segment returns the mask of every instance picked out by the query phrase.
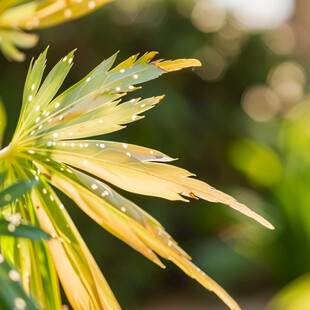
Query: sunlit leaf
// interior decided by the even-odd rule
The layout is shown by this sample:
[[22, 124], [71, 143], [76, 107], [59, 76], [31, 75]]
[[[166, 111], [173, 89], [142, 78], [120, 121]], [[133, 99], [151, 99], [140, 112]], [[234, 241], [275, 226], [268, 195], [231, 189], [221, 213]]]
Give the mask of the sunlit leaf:
[[159, 62], [155, 64], [158, 66], [158, 67], [168, 72], [180, 70], [187, 67], [201, 66], [201, 62], [199, 60], [195, 59], [180, 59], [180, 60]]
[[[28, 3], [22, 4], [8, 9], [8, 5], [6, 5], [7, 10], [3, 14], [0, 19], [0, 26], [9, 26], [14, 25], [17, 27], [28, 30], [44, 28], [54, 26], [64, 22], [78, 18], [90, 13], [113, 0], [100, 0], [84, 1], [68, 0], [64, 1], [60, 0], [43, 0], [39, 1], [28, 1]], [[14, 3], [23, 1], [10, 1]]]
[[[81, 310], [90, 309], [120, 309], [118, 303], [86, 246], [69, 216], [53, 190], [46, 183], [44, 188], [42, 183], [32, 195], [33, 202], [40, 208], [36, 208], [36, 214], [42, 228], [55, 238], [47, 243], [62, 285], [73, 308]], [[48, 200], [43, 197], [48, 196]]]
[[[184, 198], [201, 198], [209, 201], [224, 203], [254, 219], [268, 228], [274, 228], [270, 223], [233, 198], [194, 178], [192, 173], [180, 168], [165, 163], [175, 160], [159, 151], [130, 144], [96, 140], [80, 140], [84, 138], [109, 133], [123, 128], [128, 124], [144, 117], [143, 113], [155, 106], [164, 96], [146, 98], [132, 97], [131, 93], [140, 88], [140, 84], [156, 78], [167, 72], [201, 65], [197, 60], [155, 61], [153, 59], [157, 52], [150, 52], [141, 56], [135, 55], [113, 67], [117, 54], [104, 61], [90, 73], [66, 91], [57, 96], [56, 95], [73, 62], [73, 51], [60, 60], [41, 84], [45, 64], [46, 50], [29, 69], [25, 85], [22, 110], [18, 126], [7, 152], [0, 154], [5, 160], [3, 162], [9, 172], [9, 181], [13, 184], [16, 178], [36, 178], [39, 182], [36, 188], [19, 201], [11, 199], [12, 207], [24, 212], [24, 219], [38, 225], [53, 238], [46, 243], [50, 253], [44, 252], [44, 248], [29, 246], [22, 252], [7, 237], [2, 241], [6, 249], [4, 254], [17, 266], [24, 266], [28, 271], [30, 263], [39, 265], [32, 270], [31, 280], [33, 286], [24, 285], [47, 310], [54, 309], [49, 297], [57, 290], [57, 281], [53, 280], [54, 286], [48, 293], [48, 298], [39, 295], [47, 279], [39, 274], [42, 270], [46, 273], [54, 274], [54, 268], [44, 269], [37, 257], [38, 251], [44, 253], [47, 258], [51, 255], [61, 283], [73, 309], [116, 309], [120, 308], [111, 290], [70, 218], [51, 186], [53, 185], [70, 197], [84, 212], [105, 229], [160, 266], [164, 267], [159, 256], [172, 262], [206, 288], [214, 292], [232, 309], [240, 309], [236, 302], [223, 289], [192, 263], [189, 255], [181, 249], [160, 223], [135, 204], [121, 196], [110, 187], [93, 176], [95, 176], [128, 191], [140, 194], [160, 197], [171, 200], [187, 200]], [[20, 259], [21, 253], [28, 253], [27, 257]], [[11, 209], [5, 208], [7, 214], [12, 215]], [[58, 310], [59, 304], [57, 300], [54, 307]]]
[[2, 30], [0, 27], [0, 35], [1, 39], [0, 44], [0, 48], [2, 52], [7, 59], [22, 62], [25, 58], [25, 54], [19, 51], [17, 47], [22, 48], [32, 48], [37, 44], [38, 40], [38, 36], [34, 34], [29, 34], [24, 32], [20, 30]]
[[10, 60], [19, 61], [23, 61], [26, 55], [19, 51], [18, 48], [31, 48], [37, 44], [38, 36], [34, 34], [29, 34], [22, 31], [27, 30], [39, 29], [54, 26], [71, 20], [76, 19], [93, 12], [113, 0], [92, 0], [88, 1], [66, 0], [42, 0], [38, 1], [24, 0], [2, 0], [0, 3], [0, 48], [6, 58]]
[[[237, 202], [234, 198], [215, 189], [204, 182], [191, 178], [192, 174], [185, 170], [178, 167], [156, 162], [168, 157], [159, 152], [150, 150], [148, 155], [148, 160], [138, 160], [133, 153], [131, 154], [127, 144], [123, 144], [116, 152], [109, 151], [109, 145], [105, 153], [105, 141], [97, 141], [97, 143], [83, 143], [83, 141], [71, 141], [54, 143], [49, 150], [47, 147], [45, 151], [50, 151], [53, 159], [64, 162], [68, 164], [87, 171], [123, 189], [140, 194], [156, 196], [172, 200], [184, 200], [183, 196], [194, 198], [200, 198], [214, 202], [219, 202], [224, 203], [252, 218], [268, 228], [272, 229], [273, 227], [269, 222], [242, 204]], [[131, 146], [130, 148], [137, 148], [137, 146]]]
[[165, 231], [163, 227], [159, 223], [133, 203], [122, 197], [106, 185], [94, 179], [75, 170], [60, 166], [59, 168], [64, 168], [64, 172], [58, 173], [59, 169], [50, 169], [47, 171], [53, 180], [54, 184], [71, 198], [91, 217], [100, 225], [114, 235], [127, 243], [132, 247], [160, 266], [164, 267], [157, 257], [152, 251], [173, 262], [188, 275], [196, 280], [209, 290], [214, 292], [232, 309], [240, 309], [235, 301], [221, 287], [198, 268], [190, 262], [190, 258]]
[[[27, 287], [29, 282], [29, 270], [26, 272], [22, 261], [20, 261], [20, 271], [23, 271], [23, 274], [12, 268], [6, 260], [3, 254], [7, 254], [14, 249], [10, 246], [15, 244], [19, 246], [15, 249], [19, 252], [25, 243], [29, 244], [30, 240], [40, 241], [50, 239], [50, 236], [40, 228], [25, 223], [20, 213], [16, 213], [12, 214], [6, 214], [4, 219], [0, 219], [0, 240], [1, 244], [0, 261], [0, 306], [2, 310], [21, 309], [39, 310], [39, 306], [27, 295], [29, 291]], [[0, 193], [0, 200], [2, 204], [12, 203], [15, 199], [19, 199], [21, 196], [25, 197], [32, 187], [34, 185], [38, 183], [36, 181], [23, 181], [12, 186]], [[17, 255], [9, 255], [11, 264], [16, 266], [16, 259]], [[1, 178], [6, 176], [5, 174], [1, 174]], [[35, 291], [33, 290], [31, 295], [35, 295]], [[8, 199], [8, 197], [13, 198], [13, 200]], [[52, 308], [57, 310], [61, 308]], [[53, 279], [50, 277], [49, 282]], [[52, 299], [56, 298], [55, 294]], [[23, 288], [22, 284], [26, 285]]]

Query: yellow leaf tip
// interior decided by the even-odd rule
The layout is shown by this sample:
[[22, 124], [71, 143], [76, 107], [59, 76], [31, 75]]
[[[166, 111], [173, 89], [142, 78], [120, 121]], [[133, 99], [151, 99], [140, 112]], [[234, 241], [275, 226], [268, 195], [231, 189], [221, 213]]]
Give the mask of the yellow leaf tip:
[[160, 62], [162, 61], [157, 61], [153, 62], [154, 65], [163, 70], [167, 72], [175, 71], [180, 70], [184, 68], [201, 66], [201, 62], [199, 60], [195, 59], [180, 59], [176, 60], [171, 60]]
[[254, 215], [256, 216], [252, 216], [252, 218], [265, 227], [271, 230], [274, 230], [275, 228], [271, 223], [261, 216], [256, 214]]
[[202, 62], [201, 64], [200, 60], [196, 59], [189, 59], [187, 60], [192, 62], [192, 65], [190, 66], [194, 67], [198, 67], [202, 66]]
[[157, 96], [155, 99], [155, 104], [159, 103], [162, 99], [163, 101], [163, 98], [166, 96], [164, 95], [160, 96]]
[[267, 225], [265, 227], [271, 230], [275, 230], [274, 224], [273, 226], [270, 222], [267, 221]]

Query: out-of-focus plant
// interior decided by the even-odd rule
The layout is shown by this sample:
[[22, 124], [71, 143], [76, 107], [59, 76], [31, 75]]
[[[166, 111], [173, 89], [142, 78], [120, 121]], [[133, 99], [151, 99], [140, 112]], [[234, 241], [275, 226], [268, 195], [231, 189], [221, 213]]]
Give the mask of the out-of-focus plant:
[[15, 0], [0, 0], [0, 48], [5, 56], [9, 59], [17, 61], [22, 61], [25, 59], [25, 55], [16, 48], [31, 48], [36, 45], [38, 39], [37, 35], [24, 32], [23, 30], [27, 31], [45, 28], [57, 25], [67, 21], [75, 19], [90, 13], [113, 0], [90, 0], [86, 1], [80, 0], [39, 0], [35, 1]]
[[[9, 257], [7, 261], [2, 254], [6, 252], [6, 245], [14, 236], [16, 244], [15, 252], [19, 251], [24, 244], [33, 241], [40, 241], [50, 239], [50, 236], [39, 228], [28, 224], [22, 219], [22, 215], [19, 213], [12, 213], [17, 202], [23, 195], [25, 196], [38, 181], [34, 179], [30, 181], [24, 180], [5, 189], [0, 192], [0, 208], [4, 217], [5, 218], [0, 218], [0, 288], [0, 306], [2, 310], [22, 309], [37, 310], [39, 309], [36, 304], [28, 295], [22, 286], [20, 274], [17, 270], [11, 267], [12, 257]], [[0, 174], [0, 183], [2, 188], [5, 178], [5, 174]]]
[[[56, 310], [61, 308], [56, 271], [73, 309], [120, 309], [118, 303], [81, 237], [51, 185], [61, 190], [77, 204], [84, 212], [105, 229], [160, 266], [165, 267], [156, 254], [171, 261], [206, 288], [214, 292], [232, 309], [240, 309], [237, 303], [217, 284], [191, 262], [189, 257], [165, 231], [161, 224], [140, 208], [97, 179], [81, 171], [82, 170], [121, 188], [131, 192], [174, 200], [188, 201], [183, 197], [202, 199], [226, 204], [252, 218], [268, 228], [274, 229], [270, 223], [230, 196], [219, 191], [201, 181], [192, 178], [193, 174], [185, 170], [165, 163], [174, 160], [159, 151], [129, 144], [97, 140], [86, 140], [82, 138], [110, 133], [124, 128], [126, 124], [143, 118], [142, 113], [154, 107], [163, 97], [153, 97], [145, 99], [133, 98], [122, 100], [125, 95], [140, 88], [135, 85], [154, 79], [167, 72], [179, 70], [183, 68], [199, 66], [200, 62], [194, 59], [183, 59], [172, 61], [153, 60], [156, 52], [147, 53], [139, 58], [135, 54], [112, 69], [117, 54], [104, 61], [79, 82], [61, 94], [55, 97], [73, 62], [73, 51], [61, 59], [41, 84], [46, 58], [46, 50], [30, 67], [25, 83], [22, 109], [16, 131], [10, 144], [0, 152], [0, 158], [10, 173], [11, 180], [36, 177], [40, 182], [29, 197], [22, 200], [15, 208], [20, 209], [27, 208], [23, 218], [39, 225], [54, 238], [47, 245], [49, 251], [44, 247], [38, 249], [30, 245], [22, 252], [18, 254], [14, 264], [19, 268], [31, 274], [31, 280], [24, 285], [38, 301], [42, 308]], [[12, 258], [12, 245], [8, 243], [5, 255]], [[53, 260], [54, 264], [44, 264], [39, 260], [43, 255], [48, 263]]]
[[310, 285], [310, 277], [309, 273], [294, 280], [279, 292], [275, 296], [268, 306], [268, 310], [296, 310], [294, 309], [303, 310], [308, 310], [310, 307], [310, 299], [309, 295]]
[[310, 221], [309, 205], [310, 197], [310, 162], [309, 158], [310, 144], [310, 128], [309, 124], [310, 112], [310, 108], [309, 101], [307, 100], [290, 113], [288, 118], [282, 123], [280, 134], [280, 148], [282, 152], [283, 162], [285, 169], [284, 179], [279, 185], [276, 190], [276, 196], [281, 204], [286, 215], [286, 228], [293, 237], [286, 245], [289, 262], [286, 263], [292, 270], [292, 279], [298, 278], [288, 285], [276, 295], [270, 306], [277, 310], [308, 309], [310, 304], [309, 289], [309, 270], [310, 250], [308, 246], [301, 246], [309, 243], [310, 237], [309, 221]]
[[[258, 143], [253, 140], [238, 139], [230, 146], [230, 158], [233, 165], [246, 175], [253, 184], [268, 191], [269, 200], [273, 204], [280, 206], [278, 227], [281, 227], [271, 240], [264, 238], [265, 242], [262, 242], [262, 231], [256, 231], [252, 236], [257, 236], [249, 240], [246, 236], [247, 227], [234, 233], [236, 249], [258, 259], [271, 271], [280, 286], [286, 286], [273, 299], [268, 309], [279, 310], [308, 309], [310, 304], [309, 291], [309, 270], [310, 250], [307, 245], [310, 239], [309, 223], [310, 219], [309, 207], [310, 195], [310, 162], [309, 158], [310, 144], [310, 127], [309, 123], [310, 113], [310, 106], [308, 100], [288, 113], [285, 119], [280, 122], [277, 130], [278, 138], [273, 150], [262, 143]], [[244, 164], [243, 168], [239, 164], [240, 156]], [[262, 204], [267, 204], [267, 200], [261, 198]], [[260, 253], [269, 253], [264, 256]]]

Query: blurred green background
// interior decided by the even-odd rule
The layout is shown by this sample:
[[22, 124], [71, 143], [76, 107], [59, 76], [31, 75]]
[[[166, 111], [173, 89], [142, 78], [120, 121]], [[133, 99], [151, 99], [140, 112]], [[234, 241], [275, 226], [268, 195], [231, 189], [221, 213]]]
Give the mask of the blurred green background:
[[[63, 86], [62, 91], [79, 80], [101, 61], [120, 49], [119, 60], [140, 52], [155, 50], [160, 52], [159, 58], [172, 59], [196, 56], [204, 65], [194, 71], [186, 70], [168, 75], [144, 85], [140, 92], [141, 96], [166, 95], [165, 99], [142, 120], [129, 125], [126, 129], [103, 138], [152, 147], [179, 159], [177, 164], [197, 174], [199, 178], [222, 190], [231, 194], [259, 213], [266, 216], [277, 228], [274, 232], [267, 231], [248, 219], [225, 206], [195, 200], [189, 204], [122, 193], [156, 217], [193, 258], [194, 262], [228, 290], [244, 309], [310, 310], [310, 300], [310, 109], [308, 79], [310, 66], [309, 47], [310, 15], [310, 3], [305, 0], [118, 0], [81, 19], [39, 32], [40, 40], [36, 48], [26, 51], [27, 59], [24, 63], [9, 63], [0, 55], [0, 92], [8, 113], [8, 124], [4, 144], [8, 143], [16, 125], [21, 105], [22, 89], [30, 59], [50, 45], [47, 68], [51, 68], [60, 58], [74, 48], [78, 49], [72, 71]], [[61, 195], [77, 225], [124, 309], [165, 310], [225, 309], [224, 305], [211, 293], [207, 292], [167, 261], [167, 270], [162, 270], [104, 231], [80, 211], [72, 202]]]

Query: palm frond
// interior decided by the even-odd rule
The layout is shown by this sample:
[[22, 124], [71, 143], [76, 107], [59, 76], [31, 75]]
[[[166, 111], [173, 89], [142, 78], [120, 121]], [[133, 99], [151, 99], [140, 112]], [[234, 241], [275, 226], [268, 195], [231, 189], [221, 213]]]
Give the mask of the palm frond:
[[[100, 179], [131, 192], [174, 200], [186, 200], [186, 198], [201, 198], [209, 201], [224, 203], [252, 218], [268, 228], [274, 228], [269, 222], [230, 196], [215, 189], [203, 182], [193, 178], [193, 174], [181, 168], [167, 164], [175, 159], [159, 151], [130, 144], [97, 140], [81, 139], [123, 129], [127, 124], [142, 118], [143, 113], [155, 106], [163, 97], [138, 98], [126, 98], [134, 91], [140, 88], [140, 84], [156, 78], [168, 72], [201, 65], [196, 59], [184, 59], [172, 61], [153, 60], [156, 52], [147, 53], [141, 56], [134, 55], [112, 68], [117, 54], [104, 61], [89, 74], [62, 94], [55, 96], [73, 63], [73, 51], [61, 59], [41, 84], [46, 58], [46, 51], [30, 66], [25, 85], [21, 116], [11, 144], [0, 153], [8, 170], [12, 171], [15, 178], [23, 175], [28, 178], [35, 177], [40, 183], [28, 198], [21, 202], [26, 208], [32, 222], [37, 223], [54, 238], [46, 243], [51, 257], [54, 262], [57, 273], [71, 304], [74, 309], [116, 309], [120, 308], [113, 294], [64, 207], [50, 185], [58, 188], [74, 201], [84, 212], [105, 229], [160, 266], [164, 267], [158, 256], [171, 261], [206, 288], [214, 292], [232, 309], [240, 309], [236, 302], [223, 289], [192, 263], [189, 255], [180, 248], [159, 222], [134, 203], [123, 197]], [[34, 269], [38, 282], [44, 281], [38, 274], [40, 269]], [[45, 301], [40, 301], [49, 309], [53, 307]]]

